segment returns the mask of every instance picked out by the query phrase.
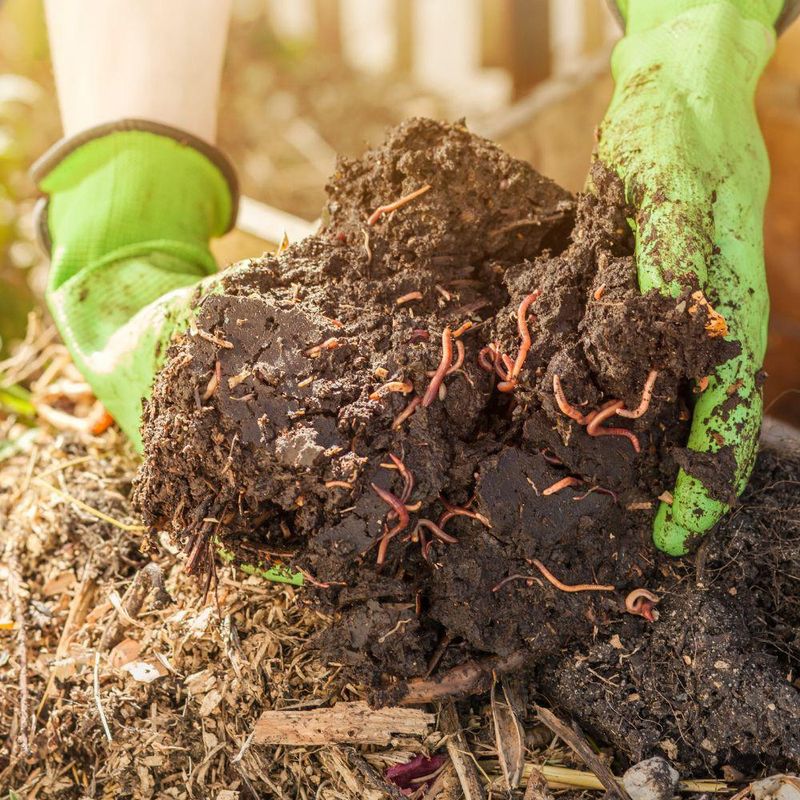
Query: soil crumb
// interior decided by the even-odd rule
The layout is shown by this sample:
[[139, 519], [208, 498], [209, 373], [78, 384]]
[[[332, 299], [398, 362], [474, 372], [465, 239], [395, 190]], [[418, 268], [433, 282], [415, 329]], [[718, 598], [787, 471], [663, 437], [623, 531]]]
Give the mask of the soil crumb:
[[[391, 131], [385, 144], [356, 160], [341, 160], [331, 181], [321, 231], [280, 254], [242, 263], [224, 273], [220, 292], [198, 299], [193, 326], [173, 341], [144, 416], [145, 460], [135, 485], [134, 502], [151, 528], [168, 531], [187, 551], [187, 570], [213, 577], [214, 541], [222, 542], [238, 561], [303, 571], [309, 599], [334, 613], [334, 623], [311, 643], [327, 659], [343, 665], [341, 678], [372, 686], [375, 701], [400, 697], [411, 679], [439, 675], [479, 657], [521, 657], [549, 699], [634, 760], [664, 752], [683, 769], [766, 760], [774, 768], [800, 765], [797, 740], [788, 730], [800, 709], [786, 652], [766, 653], [748, 621], [754, 613], [790, 628], [784, 607], [753, 592], [744, 575], [693, 586], [686, 579], [691, 562], [665, 559], [653, 549], [649, 532], [658, 497], [672, 486], [688, 432], [693, 385], [738, 351], [738, 343], [709, 335], [709, 306], [692, 301], [699, 288], [688, 284], [677, 299], [638, 291], [625, 196], [617, 179], [596, 162], [589, 192], [576, 198], [459, 124], [412, 120]], [[699, 551], [725, 565], [735, 516]], [[728, 496], [731, 477], [723, 460], [706, 478], [718, 494]], [[640, 588], [657, 596], [636, 606], [639, 616], [625, 612], [627, 594]], [[626, 419], [617, 410], [642, 412]]]

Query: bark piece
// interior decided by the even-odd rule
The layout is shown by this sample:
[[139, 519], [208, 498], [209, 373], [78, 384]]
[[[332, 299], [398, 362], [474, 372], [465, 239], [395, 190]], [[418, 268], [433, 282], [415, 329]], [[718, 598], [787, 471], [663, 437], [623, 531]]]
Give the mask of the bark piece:
[[253, 742], [263, 744], [308, 745], [318, 745], [334, 743], [389, 744], [393, 734], [417, 735], [424, 736], [435, 719], [433, 715], [417, 709], [392, 707], [372, 709], [366, 702], [340, 702], [331, 707], [304, 711], [286, 710], [266, 710], [255, 724]]

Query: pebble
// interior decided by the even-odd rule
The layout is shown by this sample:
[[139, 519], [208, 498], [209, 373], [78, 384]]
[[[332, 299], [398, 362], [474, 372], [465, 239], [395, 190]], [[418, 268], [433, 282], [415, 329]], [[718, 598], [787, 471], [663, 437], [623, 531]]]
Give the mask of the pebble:
[[770, 777], [757, 781], [752, 784], [751, 790], [755, 800], [800, 800], [800, 781], [796, 776], [780, 775], [775, 775]]
[[633, 800], [668, 800], [674, 795], [679, 778], [678, 772], [664, 759], [660, 757], [654, 757], [635, 764], [625, 772], [622, 778], [623, 785]]

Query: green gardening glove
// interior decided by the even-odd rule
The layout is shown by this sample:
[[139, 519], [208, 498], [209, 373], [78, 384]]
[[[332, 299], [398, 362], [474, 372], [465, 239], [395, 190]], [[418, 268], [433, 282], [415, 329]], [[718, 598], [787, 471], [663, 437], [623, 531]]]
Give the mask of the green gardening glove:
[[[618, 5], [626, 27], [625, 36], [615, 48], [611, 65], [617, 87], [600, 131], [598, 157], [622, 177], [629, 201], [635, 209], [636, 256], [641, 291], [653, 289], [675, 297], [686, 283], [698, 282], [711, 304], [728, 321], [729, 337], [741, 343], [741, 355], [721, 365], [696, 403], [688, 448], [706, 454], [717, 454], [717, 470], [725, 476], [730, 499], [743, 491], [755, 460], [763, 403], [758, 378], [765, 351], [768, 313], [762, 237], [763, 215], [769, 180], [769, 164], [754, 109], [754, 90], [775, 45], [774, 23], [784, 9], [782, 0], [620, 0]], [[725, 497], [710, 492], [699, 479], [680, 470], [670, 505], [661, 504], [654, 522], [655, 545], [674, 556], [686, 552], [693, 537], [704, 535], [730, 507]]]
[[[146, 121], [127, 120], [100, 127], [58, 144], [35, 165], [32, 172], [48, 198], [40, 213], [40, 232], [52, 256], [47, 299], [56, 324], [76, 364], [95, 393], [140, 451], [142, 399], [149, 395], [156, 372], [164, 361], [169, 340], [176, 329], [189, 325], [194, 301], [202, 294], [213, 292], [219, 285], [217, 267], [208, 247], [210, 238], [225, 233], [236, 221], [237, 182], [231, 165], [218, 150], [184, 132]], [[280, 565], [244, 564], [243, 571], [274, 581], [302, 586], [305, 577]], [[218, 552], [224, 563], [234, 560], [234, 554], [220, 547]]]
[[[98, 127], [58, 144], [33, 167], [33, 174], [48, 199], [39, 220], [42, 236], [51, 251], [51, 268], [46, 296], [53, 318], [76, 364], [98, 398], [140, 450], [139, 429], [143, 398], [149, 395], [153, 379], [165, 355], [167, 342], [177, 326], [188, 323], [190, 302], [196, 295], [200, 280], [218, 271], [208, 245], [211, 237], [221, 235], [232, 226], [236, 216], [237, 191], [234, 170], [218, 150], [188, 134], [147, 121], [127, 120]], [[199, 288], [210, 290], [215, 279], [211, 278]]]

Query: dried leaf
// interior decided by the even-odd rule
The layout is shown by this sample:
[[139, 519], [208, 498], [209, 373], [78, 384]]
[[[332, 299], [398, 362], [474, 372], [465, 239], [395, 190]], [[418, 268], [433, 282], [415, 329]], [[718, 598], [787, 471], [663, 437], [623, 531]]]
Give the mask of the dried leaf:
[[524, 731], [510, 702], [502, 680], [492, 685], [490, 697], [492, 714], [497, 752], [507, 789], [511, 791], [519, 785], [523, 773], [525, 752]]
[[386, 771], [385, 776], [388, 781], [403, 789], [418, 789], [430, 782], [424, 778], [432, 778], [444, 764], [447, 759], [445, 754], [438, 754], [430, 757], [419, 755], [404, 763], [391, 766]]

